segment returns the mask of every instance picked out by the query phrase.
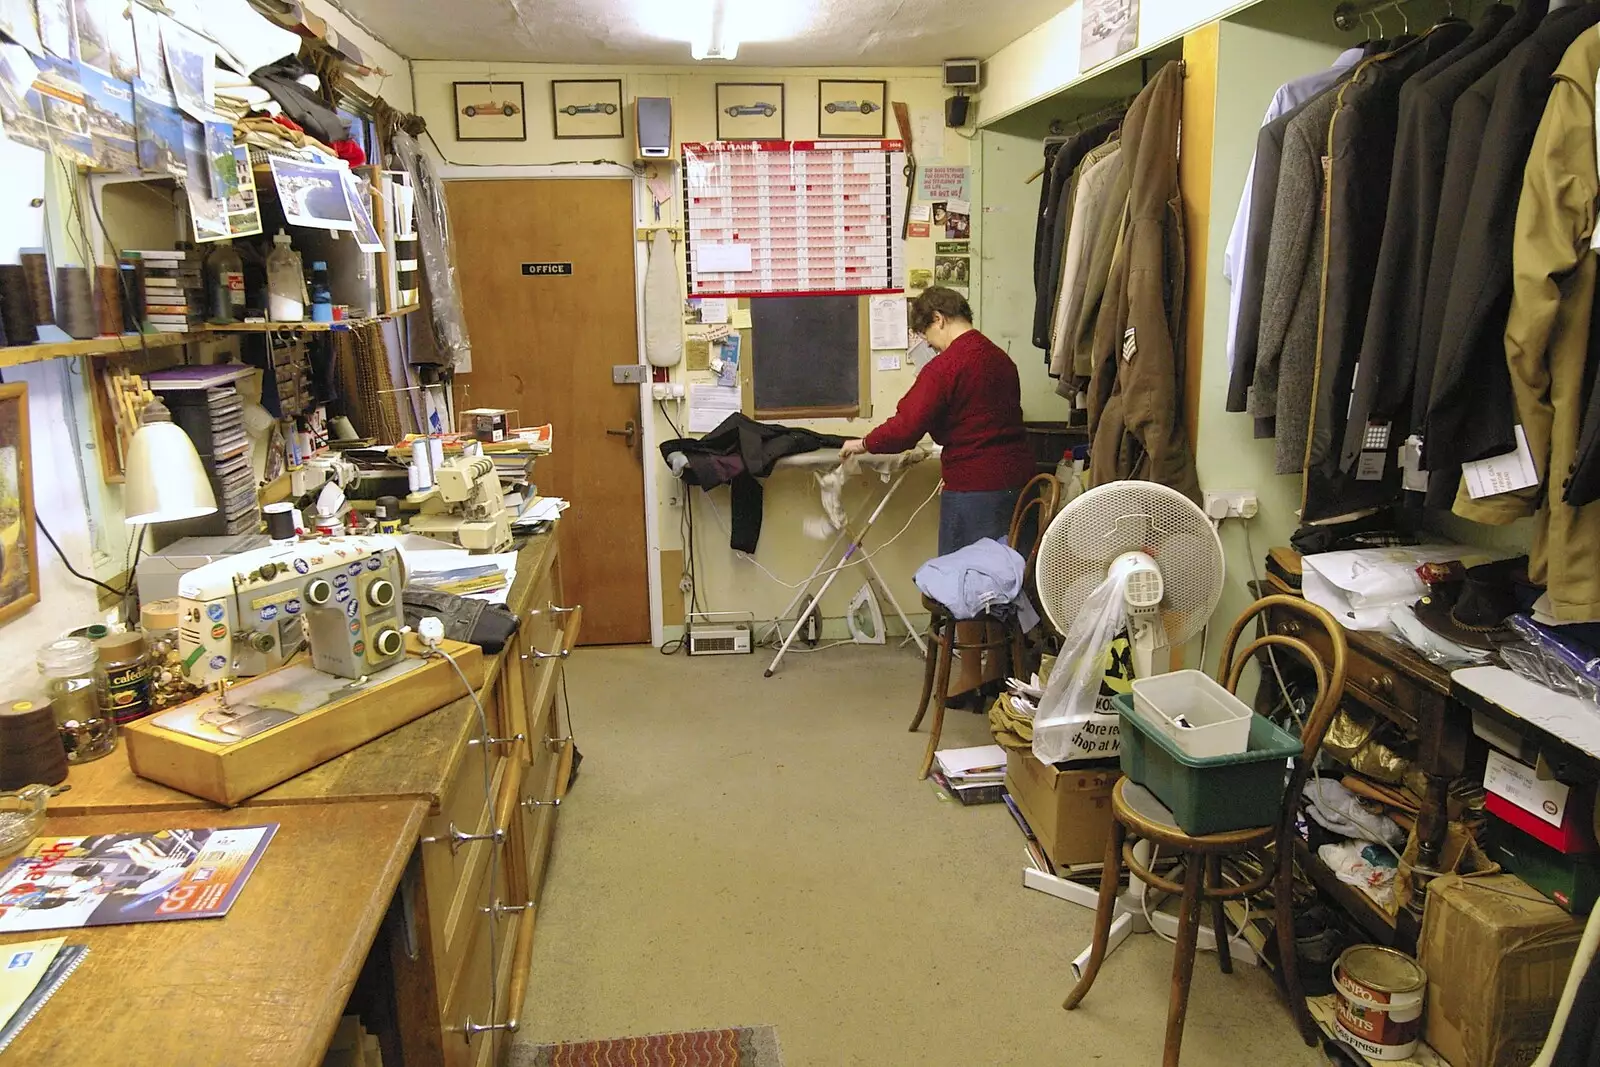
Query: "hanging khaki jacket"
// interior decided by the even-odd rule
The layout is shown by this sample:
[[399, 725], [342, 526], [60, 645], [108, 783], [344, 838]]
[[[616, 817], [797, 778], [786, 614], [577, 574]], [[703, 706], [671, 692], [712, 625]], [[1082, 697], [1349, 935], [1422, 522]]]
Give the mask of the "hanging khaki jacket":
[[1518, 420], [1526, 436], [1540, 482], [1529, 489], [1472, 500], [1463, 483], [1452, 510], [1478, 522], [1500, 524], [1537, 514], [1537, 530], [1529, 568], [1532, 581], [1546, 585], [1556, 618], [1565, 623], [1600, 619], [1600, 503], [1575, 508], [1563, 501], [1561, 487], [1576, 454], [1585, 399], [1584, 376], [1596, 283], [1596, 255], [1591, 249], [1600, 184], [1596, 158], [1595, 84], [1600, 68], [1600, 31], [1589, 29], [1564, 54], [1526, 167], [1513, 235], [1513, 293], [1504, 342]]
[[[1115, 261], [1095, 333], [1097, 373], [1107, 365], [1115, 367], [1115, 383], [1096, 423], [1091, 406], [1091, 473], [1095, 484], [1131, 477], [1167, 484], [1198, 501], [1201, 495], [1182, 417], [1183, 326], [1186, 255], [1178, 174], [1179, 130], [1182, 106], [1183, 64], [1167, 63], [1135, 101], [1125, 121], [1122, 158], [1129, 185], [1127, 226], [1120, 257]], [[1105, 339], [1115, 344], [1114, 356], [1106, 352]]]

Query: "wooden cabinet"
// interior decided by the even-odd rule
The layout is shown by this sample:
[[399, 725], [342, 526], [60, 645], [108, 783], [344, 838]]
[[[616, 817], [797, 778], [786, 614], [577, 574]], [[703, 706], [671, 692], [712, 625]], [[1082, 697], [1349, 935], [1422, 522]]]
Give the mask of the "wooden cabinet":
[[388, 955], [395, 977], [395, 1010], [405, 1067], [485, 1067], [503, 1062], [521, 1013], [539, 893], [555, 833], [555, 823], [573, 757], [561, 681], [566, 659], [578, 639], [583, 610], [564, 601], [557, 538], [548, 537], [522, 550], [517, 580], [507, 604], [523, 620], [516, 635], [490, 665], [481, 693], [483, 726], [473, 706], [436, 811], [427, 819], [399, 912], [390, 924]]

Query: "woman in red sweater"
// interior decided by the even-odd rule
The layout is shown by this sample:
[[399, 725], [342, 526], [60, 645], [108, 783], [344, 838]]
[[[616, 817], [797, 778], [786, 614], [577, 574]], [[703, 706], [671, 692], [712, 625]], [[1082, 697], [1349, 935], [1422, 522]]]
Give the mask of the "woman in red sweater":
[[941, 458], [944, 490], [941, 495], [938, 552], [942, 556], [985, 538], [1005, 539], [1019, 491], [1035, 473], [1035, 462], [1026, 437], [1020, 401], [1020, 379], [1015, 365], [1007, 354], [973, 327], [969, 304], [959, 293], [947, 288], [930, 288], [910, 303], [908, 324], [940, 354], [921, 369], [911, 389], [901, 400], [893, 417], [862, 439], [848, 441], [841, 450], [842, 457], [862, 452], [897, 453], [914, 447], [926, 433], [944, 447]]

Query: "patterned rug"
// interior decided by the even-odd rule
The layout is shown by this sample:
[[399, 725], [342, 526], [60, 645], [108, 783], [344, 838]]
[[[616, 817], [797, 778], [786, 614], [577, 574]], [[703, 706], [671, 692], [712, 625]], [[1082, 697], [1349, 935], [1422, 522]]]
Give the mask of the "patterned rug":
[[690, 1032], [680, 1032], [638, 1037], [534, 1046], [514, 1045], [510, 1067], [781, 1067], [782, 1062], [775, 1027], [761, 1026]]

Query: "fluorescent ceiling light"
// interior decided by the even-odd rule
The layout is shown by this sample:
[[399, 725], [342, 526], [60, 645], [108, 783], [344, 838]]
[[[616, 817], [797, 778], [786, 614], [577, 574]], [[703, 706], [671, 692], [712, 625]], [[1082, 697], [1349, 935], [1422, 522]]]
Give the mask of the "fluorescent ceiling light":
[[792, 39], [803, 35], [816, 20], [818, 0], [632, 0], [633, 16], [640, 30], [649, 35], [664, 40], [688, 41], [694, 60], [734, 60], [742, 43]]

